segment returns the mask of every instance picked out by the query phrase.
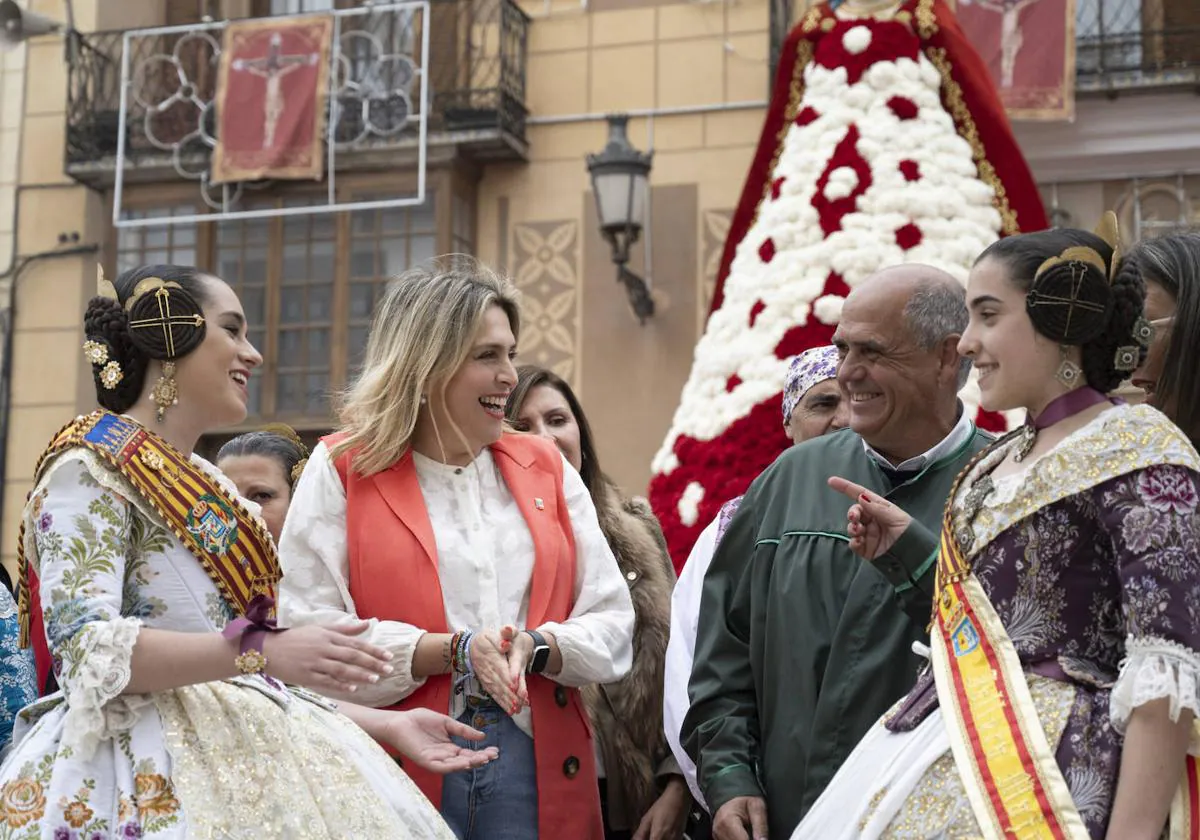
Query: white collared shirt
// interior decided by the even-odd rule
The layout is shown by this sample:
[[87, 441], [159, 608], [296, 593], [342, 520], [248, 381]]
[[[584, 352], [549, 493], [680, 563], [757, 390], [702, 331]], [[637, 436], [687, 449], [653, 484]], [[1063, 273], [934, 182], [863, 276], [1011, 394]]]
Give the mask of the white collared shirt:
[[864, 449], [869, 458], [885, 469], [900, 473], [916, 473], [953, 452], [972, 436], [975, 430], [975, 426], [961, 402], [958, 405], [958, 420], [948, 435], [926, 452], [908, 459], [895, 466], [888, 459], [863, 440]]
[[[414, 454], [416, 475], [434, 533], [446, 623], [451, 630], [493, 630], [506, 623], [525, 629], [533, 562], [533, 544], [529, 529], [489, 450], [485, 449], [471, 465], [460, 469]], [[576, 550], [573, 609], [566, 621], [545, 623], [534, 629], [554, 633], [563, 657], [562, 671], [550, 678], [567, 686], [615, 682], [631, 669], [634, 614], [627, 584], [598, 523], [591, 496], [577, 472], [563, 459], [563, 490], [571, 521]], [[358, 615], [349, 588], [345, 490], [323, 443], [315, 448], [296, 488], [279, 544], [283, 577], [280, 584], [279, 621], [282, 626], [339, 623]], [[400, 622], [371, 618], [360, 638], [392, 652], [394, 673], [339, 699], [379, 707], [399, 702], [426, 681], [412, 676], [411, 666], [416, 644], [427, 630]], [[530, 711], [524, 708], [513, 718], [519, 727], [532, 736]], [[454, 693], [448, 713], [458, 716], [465, 701], [462, 694]]]

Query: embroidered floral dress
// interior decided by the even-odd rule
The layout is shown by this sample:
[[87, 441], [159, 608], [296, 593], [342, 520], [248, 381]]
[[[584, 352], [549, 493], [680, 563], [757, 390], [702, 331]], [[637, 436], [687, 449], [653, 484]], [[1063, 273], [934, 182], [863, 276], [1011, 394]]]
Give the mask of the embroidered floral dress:
[[27, 649], [21, 649], [18, 644], [18, 618], [16, 604], [8, 590], [0, 585], [0, 757], [6, 753], [17, 711], [37, 698], [36, 676], [32, 652]]
[[[1020, 473], [995, 480], [982, 509], [972, 519], [964, 509], [970, 489], [1004, 459], [1011, 443], [992, 451], [962, 480], [953, 508], [955, 530], [968, 525], [975, 535], [967, 556], [1020, 656], [1039, 718], [1077, 808], [1092, 838], [1105, 838], [1119, 772], [1124, 730], [1135, 707], [1167, 697], [1173, 719], [1184, 710], [1200, 711], [1200, 482], [1196, 454], [1181, 433], [1153, 408], [1120, 406], [1111, 408]], [[925, 668], [912, 692], [866, 735], [792, 838], [945, 838], [982, 838], [954, 759], [930, 670]], [[1188, 752], [1200, 756], [1200, 739], [1193, 735]]]
[[[98, 840], [102, 838], [453, 838], [436, 812], [397, 765], [367, 735], [315, 694], [281, 687], [257, 676], [189, 686], [149, 695], [121, 694], [129, 680], [132, 649], [142, 627], [187, 632], [217, 632], [232, 615], [203, 568], [130, 485], [85, 450], [68, 450], [46, 468], [25, 511], [26, 555], [39, 573], [47, 638], [62, 691], [24, 709], [17, 723], [13, 750], [0, 768], [0, 840]], [[234, 493], [234, 487], [209, 464], [194, 456], [192, 461]]]

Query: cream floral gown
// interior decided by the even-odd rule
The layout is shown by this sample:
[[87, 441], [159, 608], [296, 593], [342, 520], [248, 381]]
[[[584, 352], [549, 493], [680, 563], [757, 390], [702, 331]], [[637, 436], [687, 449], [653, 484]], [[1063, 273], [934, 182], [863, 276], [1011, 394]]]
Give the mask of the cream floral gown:
[[[26, 555], [39, 573], [46, 632], [62, 691], [26, 708], [18, 717], [12, 751], [0, 769], [0, 840], [100, 840], [104, 838], [281, 838], [454, 838], [438, 814], [391, 758], [327, 700], [256, 677], [242, 677], [144, 695], [121, 694], [130, 679], [131, 653], [141, 627], [200, 633], [221, 630], [232, 615], [201, 566], [129, 484], [90, 453], [76, 448], [63, 453], [45, 469], [25, 511]], [[193, 463], [235, 494], [236, 490], [213, 466], [193, 455]]]

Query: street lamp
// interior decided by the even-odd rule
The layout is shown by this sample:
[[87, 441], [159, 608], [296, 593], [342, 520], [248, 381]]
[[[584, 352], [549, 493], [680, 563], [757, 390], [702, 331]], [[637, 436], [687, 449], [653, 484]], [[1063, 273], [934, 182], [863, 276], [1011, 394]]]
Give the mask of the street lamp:
[[642, 324], [654, 314], [655, 306], [645, 280], [627, 267], [630, 246], [639, 238], [645, 219], [649, 187], [648, 178], [651, 167], [652, 153], [642, 153], [631, 145], [627, 136], [628, 117], [622, 113], [608, 116], [609, 133], [606, 146], [600, 153], [587, 155], [587, 164], [595, 197], [601, 233], [612, 249], [612, 258], [618, 269], [618, 281], [625, 285], [631, 306]]

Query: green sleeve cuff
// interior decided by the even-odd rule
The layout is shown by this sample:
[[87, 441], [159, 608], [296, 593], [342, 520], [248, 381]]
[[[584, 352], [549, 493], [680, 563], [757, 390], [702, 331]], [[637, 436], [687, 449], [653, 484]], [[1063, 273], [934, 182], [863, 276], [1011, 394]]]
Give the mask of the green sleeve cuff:
[[735, 764], [723, 768], [712, 775], [704, 787], [705, 798], [711, 809], [711, 813], [715, 814], [724, 804], [735, 798], [744, 796], [765, 797], [752, 767], [745, 764]]
[[908, 527], [888, 552], [877, 560], [876, 566], [889, 580], [898, 593], [914, 588], [929, 590], [926, 580], [935, 568], [939, 550], [938, 538], [914, 518]]

